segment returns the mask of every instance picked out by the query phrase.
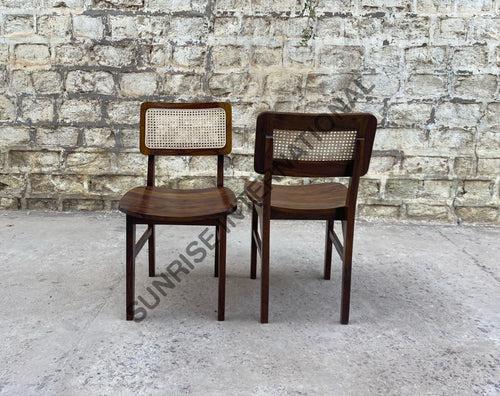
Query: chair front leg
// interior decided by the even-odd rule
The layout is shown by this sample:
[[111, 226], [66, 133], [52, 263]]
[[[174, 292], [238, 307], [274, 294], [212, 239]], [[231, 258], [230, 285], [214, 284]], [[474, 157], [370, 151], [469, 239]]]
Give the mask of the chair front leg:
[[349, 320], [350, 298], [351, 281], [352, 259], [354, 229], [354, 216], [348, 216], [348, 220], [342, 222], [344, 241], [344, 251], [342, 271], [342, 285], [341, 308], [340, 320], [342, 324], [348, 324]]
[[226, 270], [226, 233], [227, 217], [225, 216], [220, 219], [220, 223], [218, 227], [217, 226], [219, 236], [218, 239], [218, 245], [217, 247], [219, 251], [218, 262], [218, 276], [219, 280], [218, 289], [218, 321], [224, 321], [225, 317], [225, 292]]
[[332, 244], [333, 242], [331, 238], [331, 232], [333, 232], [334, 222], [333, 220], [327, 220], [326, 225], [325, 248], [324, 274], [324, 280], [330, 280], [331, 276], [331, 271], [332, 251]]
[[151, 230], [151, 234], [148, 240], [148, 246], [149, 266], [149, 277], [155, 277], [155, 225], [150, 225], [148, 226]]
[[126, 220], [126, 320], [133, 320], [134, 318], [135, 283], [135, 243], [136, 225], [131, 217], [127, 215]]
[[254, 238], [254, 233], [258, 233], [258, 215], [254, 204], [252, 204], [252, 208], [251, 231], [251, 258], [250, 279], [256, 279], [257, 257], [257, 246], [256, 242]]
[[219, 229], [220, 229], [219, 225], [216, 226], [215, 237], [215, 251], [214, 256], [215, 254], [214, 263], [214, 277], [218, 277], [219, 275], [219, 253], [220, 255], [219, 248]]

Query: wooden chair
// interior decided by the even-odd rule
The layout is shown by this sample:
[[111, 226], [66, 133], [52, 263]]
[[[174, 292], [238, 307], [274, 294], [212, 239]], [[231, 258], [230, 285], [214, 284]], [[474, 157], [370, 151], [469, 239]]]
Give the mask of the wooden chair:
[[[258, 249], [261, 259], [261, 308], [260, 319], [262, 323], [268, 323], [269, 287], [270, 219], [301, 220], [326, 220], [326, 234], [324, 272], [324, 279], [330, 279], [332, 244], [336, 249], [343, 261], [342, 272], [341, 323], [346, 325], [349, 320], [349, 310], [353, 236], [357, 195], [360, 176], [366, 174], [368, 170], [377, 123], [376, 118], [370, 114], [302, 114], [266, 112], [259, 115], [257, 120], [254, 165], [255, 171], [264, 175], [263, 182], [253, 181], [246, 184], [245, 191], [252, 204], [251, 261], [251, 278], [256, 279], [256, 261]], [[348, 188], [339, 183], [326, 183], [294, 186], [272, 185], [272, 176], [321, 177], [351, 177]], [[335, 220], [341, 221], [344, 241], [343, 246], [334, 230]], [[261, 222], [261, 233], [259, 236], [258, 223], [259, 217]]]
[[[224, 320], [225, 299], [226, 225], [227, 215], [236, 210], [236, 199], [234, 193], [223, 185], [224, 155], [231, 152], [231, 106], [227, 103], [142, 103], [140, 113], [140, 152], [148, 156], [147, 186], [134, 188], [125, 194], [119, 203], [119, 209], [126, 214], [126, 320], [133, 320], [134, 314], [135, 258], [147, 240], [149, 251], [149, 277], [155, 276], [155, 224], [208, 225], [216, 228], [215, 275], [219, 277], [218, 296], [218, 320]], [[212, 188], [185, 190], [155, 186], [155, 155], [193, 156], [200, 155], [217, 155], [217, 186]], [[137, 224], [147, 224], [147, 229], [136, 244], [135, 233]]]

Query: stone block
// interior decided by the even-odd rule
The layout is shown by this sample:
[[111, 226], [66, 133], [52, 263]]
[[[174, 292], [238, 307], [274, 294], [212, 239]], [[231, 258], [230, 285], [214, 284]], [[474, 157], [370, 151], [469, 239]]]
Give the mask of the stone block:
[[58, 200], [54, 198], [44, 198], [36, 197], [38, 198], [29, 197], [25, 199], [26, 203], [26, 209], [31, 210], [41, 210], [45, 211], [49, 210], [53, 211], [58, 209]]
[[439, 176], [447, 176], [449, 172], [449, 159], [446, 157], [407, 157], [403, 159], [402, 167], [403, 171], [410, 176], [410, 175], [414, 175]]
[[34, 33], [34, 19], [32, 15], [10, 15], [6, 14], [4, 18], [3, 25], [3, 34], [8, 36], [13, 35], [28, 35]]
[[26, 176], [21, 174], [11, 173], [0, 173], [0, 194], [4, 196], [19, 196], [23, 194], [26, 188]]
[[146, 64], [150, 64], [156, 66], [167, 66], [171, 65], [173, 48], [171, 44], [157, 44], [159, 45], [154, 45], [150, 47], [147, 59], [146, 60]]
[[52, 175], [32, 173], [29, 176], [30, 185], [31, 189], [31, 193], [48, 195], [61, 193], [80, 194], [86, 194], [86, 186], [85, 177], [80, 175]]
[[454, 161], [454, 174], [459, 177], [462, 178], [473, 176], [476, 174], [476, 158], [472, 157], [456, 157]]
[[8, 160], [11, 168], [19, 171], [36, 172], [40, 172], [44, 171], [48, 172], [52, 171], [56, 171], [60, 169], [60, 152], [46, 150], [38, 151], [10, 150]]
[[250, 64], [257, 67], [262, 67], [269, 66], [278, 67], [282, 66], [283, 62], [283, 51], [282, 47], [268, 47], [256, 46], [252, 48]]
[[91, 193], [95, 193], [120, 197], [127, 191], [135, 187], [145, 185], [145, 181], [144, 177], [140, 176], [107, 175], [99, 175], [95, 176], [91, 176], [89, 182], [89, 189]]
[[30, 97], [23, 97], [21, 105], [21, 115], [20, 119], [22, 122], [37, 123], [45, 123], [52, 122], [54, 118], [54, 105], [52, 99], [45, 99]]
[[126, 74], [122, 74], [120, 80], [120, 91], [122, 95], [127, 96], [133, 97], [142, 96], [150, 96], [155, 94], [157, 89], [157, 77], [155, 73], [128, 73]]
[[16, 107], [15, 103], [13, 99], [6, 96], [1, 96], [0, 94], [0, 121], [14, 121], [16, 117]]
[[430, 122], [432, 105], [428, 103], [414, 102], [405, 102], [403, 103], [394, 103], [390, 105], [387, 116], [387, 123], [392, 126], [407, 127], [418, 126], [422, 126]]
[[135, 48], [131, 45], [127, 46], [109, 45], [97, 45], [92, 48], [91, 56], [93, 64], [94, 63], [101, 66], [107, 66], [121, 68], [135, 66], [136, 60]]
[[496, 176], [500, 175], [500, 158], [480, 158], [478, 159], [477, 168], [477, 173], [481, 175], [489, 175], [491, 176], [496, 175]]
[[437, 106], [435, 113], [435, 124], [438, 125], [451, 128], [464, 128], [476, 126], [480, 117], [480, 104], [469, 104], [449, 102], [445, 102]]
[[88, 147], [98, 147], [102, 148], [115, 146], [115, 136], [113, 130], [110, 128], [86, 128], [83, 132], [84, 145]]
[[374, 145], [374, 150], [389, 151], [402, 151], [407, 154], [424, 151], [428, 146], [428, 139], [424, 130], [420, 129], [390, 128], [381, 128], [377, 130]]
[[30, 139], [30, 135], [29, 128], [22, 126], [2, 126], [0, 129], [0, 147], [5, 148], [10, 146], [25, 145], [29, 143]]
[[121, 40], [128, 39], [135, 40], [139, 39], [148, 41], [158, 37], [164, 36], [168, 32], [169, 20], [163, 17], [157, 16], [148, 16], [142, 15], [138, 16], [126, 15], [115, 15], [109, 17], [109, 21], [111, 33], [111, 38], [114, 40]]
[[455, 209], [456, 214], [459, 218], [461, 220], [468, 223], [498, 223], [498, 207], [486, 207], [488, 206], [480, 207], [476, 207], [460, 206]]
[[103, 38], [104, 32], [104, 25], [103, 21], [101, 17], [97, 17], [86, 15], [73, 15], [73, 33], [75, 38], [84, 39], [99, 40]]
[[406, 213], [407, 217], [411, 219], [433, 221], [450, 221], [454, 218], [449, 207], [445, 205], [432, 205], [420, 203], [418, 204], [408, 204]]
[[89, 71], [77, 70], [68, 72], [66, 79], [66, 89], [68, 92], [81, 93], [95, 93], [105, 95], [112, 95], [115, 91], [115, 86], [113, 77], [111, 73], [102, 71]]
[[446, 47], [436, 46], [419, 46], [415, 47], [410, 47], [405, 50], [405, 63], [410, 70], [416, 73], [433, 73], [437, 72], [443, 73], [446, 69], [446, 64], [447, 54]]
[[206, 51], [206, 47], [202, 46], [194, 46], [190, 45], [188, 46], [180, 46], [174, 47], [173, 54], [173, 60], [178, 66], [190, 68], [199, 68], [205, 65]]
[[212, 48], [211, 55], [211, 59], [215, 70], [221, 69], [232, 68], [241, 68], [245, 64], [249, 64], [248, 55], [248, 50], [245, 50], [245, 48], [238, 46], [229, 45], [225, 46], [219, 46]]
[[495, 186], [493, 181], [483, 180], [465, 180], [463, 183], [463, 188], [461, 196], [458, 197], [457, 200], [458, 205], [469, 206], [481, 206], [485, 204], [494, 204], [494, 191]]
[[90, 60], [89, 53], [89, 48], [86, 43], [82, 43], [78, 44], [74, 43], [75, 44], [60, 44], [55, 47], [55, 62], [56, 64], [73, 66], [78, 65], [85, 65], [89, 64]]
[[100, 198], [96, 198], [92, 199], [91, 198], [85, 199], [80, 199], [68, 198], [63, 200], [62, 207], [63, 211], [99, 211], [104, 209], [105, 205], [104, 201]]
[[406, 92], [409, 96], [417, 98], [439, 98], [448, 94], [447, 81], [447, 77], [443, 75], [423, 74], [416, 74], [410, 76], [406, 84]]
[[109, 119], [109, 121], [115, 124], [138, 124], [139, 122], [140, 102], [134, 101], [113, 101], [108, 104], [107, 108], [107, 112]]
[[374, 205], [362, 204], [358, 206], [358, 212], [361, 218], [377, 218], [396, 219], [400, 218], [401, 214], [401, 210], [400, 206], [392, 205]]
[[343, 46], [324, 46], [319, 53], [319, 66], [326, 69], [333, 70], [338, 73], [345, 73], [354, 72], [361, 69], [362, 65], [363, 50], [361, 47]]
[[443, 154], [455, 152], [463, 154], [474, 154], [474, 134], [472, 131], [455, 128], [451, 129], [447, 128], [440, 128], [438, 129], [431, 129], [429, 133], [429, 147], [435, 151]]
[[35, 140], [37, 144], [42, 146], [61, 147], [73, 147], [77, 145], [78, 141], [79, 129], [72, 127], [62, 127], [59, 126], [51, 128], [36, 128], [36, 136]]
[[61, 75], [56, 71], [37, 71], [32, 74], [33, 87], [37, 94], [56, 94], [62, 92], [62, 82]]
[[392, 200], [400, 201], [404, 199], [412, 199], [416, 198], [422, 183], [420, 180], [410, 179], [388, 179], [385, 186], [385, 198]]
[[458, 72], [465, 71], [477, 71], [482, 69], [486, 67], [488, 63], [488, 50], [486, 46], [462, 46], [454, 50], [451, 60], [451, 65], [454, 70]]
[[75, 123], [94, 123], [101, 119], [101, 108], [99, 100], [70, 99], [62, 102], [59, 113], [59, 121], [70, 124]]
[[65, 161], [65, 169], [67, 173], [88, 174], [102, 174], [111, 173], [111, 158], [109, 153], [105, 152], [71, 152], [67, 154]]
[[14, 53], [15, 59], [17, 64], [22, 65], [28, 65], [45, 64], [49, 62], [50, 54], [49, 47], [44, 44], [17, 44], [14, 48]]
[[497, 76], [488, 74], [486, 75], [472, 75], [458, 76], [455, 78], [453, 88], [454, 96], [461, 98], [478, 100], [485, 99], [490, 99], [494, 97], [497, 91]]
[[69, 36], [71, 32], [70, 26], [71, 20], [68, 15], [42, 15], [37, 18], [37, 33], [41, 35], [50, 39], [57, 38], [65, 38]]
[[454, 182], [449, 180], [424, 180], [420, 190], [419, 190], [417, 197], [431, 202], [434, 204], [438, 203], [442, 204], [446, 204], [448, 200], [454, 193]]
[[18, 198], [14, 198], [0, 197], [0, 209], [20, 209], [21, 206], [20, 201]]
[[202, 83], [202, 79], [201, 75], [195, 74], [183, 74], [169, 74], [165, 76], [163, 83], [163, 93], [167, 95], [186, 95], [193, 92], [199, 92], [203, 90]]

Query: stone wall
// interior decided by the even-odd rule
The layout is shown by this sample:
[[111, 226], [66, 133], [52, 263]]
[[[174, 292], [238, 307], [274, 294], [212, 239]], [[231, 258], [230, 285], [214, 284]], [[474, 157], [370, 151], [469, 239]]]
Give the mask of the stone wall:
[[[146, 160], [138, 151], [138, 107], [142, 100], [184, 101], [203, 100], [231, 101], [234, 106], [234, 152], [226, 162], [227, 184], [239, 192], [246, 177], [251, 176], [255, 116], [263, 110], [302, 111], [368, 111], [377, 115], [379, 126], [370, 172], [361, 182], [360, 215], [385, 218], [434, 219], [443, 221], [498, 222], [500, 152], [498, 71], [500, 64], [498, 4], [491, 0], [319, 0], [314, 17], [299, 14], [303, 6], [295, 0], [268, 1], [262, 0], [0, 0], [0, 207], [17, 209], [96, 210], [115, 208], [123, 191], [144, 183]], [[158, 169], [158, 182], [182, 188], [213, 183], [215, 162], [205, 158], [163, 158]], [[316, 36], [304, 43], [302, 35], [311, 27]]]

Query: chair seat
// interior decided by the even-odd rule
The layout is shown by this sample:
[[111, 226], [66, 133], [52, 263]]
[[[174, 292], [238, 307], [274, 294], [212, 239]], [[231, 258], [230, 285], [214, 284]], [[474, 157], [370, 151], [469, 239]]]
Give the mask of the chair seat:
[[[347, 187], [339, 183], [319, 183], [321, 184], [299, 185], [272, 185], [271, 202], [271, 218], [280, 219], [331, 219], [335, 217], [341, 220], [345, 215], [345, 211], [347, 192]], [[245, 193], [254, 204], [261, 206], [264, 187], [262, 181], [252, 181], [245, 184]]]
[[136, 187], [125, 194], [121, 200], [119, 206], [119, 210], [133, 217], [146, 220], [177, 223], [181, 224], [186, 223], [197, 223], [204, 224], [209, 220], [213, 220], [221, 216], [229, 214], [235, 211], [237, 206], [235, 194], [229, 189], [223, 187], [219, 187], [200, 189], [191, 189], [187, 190], [162, 187]]

